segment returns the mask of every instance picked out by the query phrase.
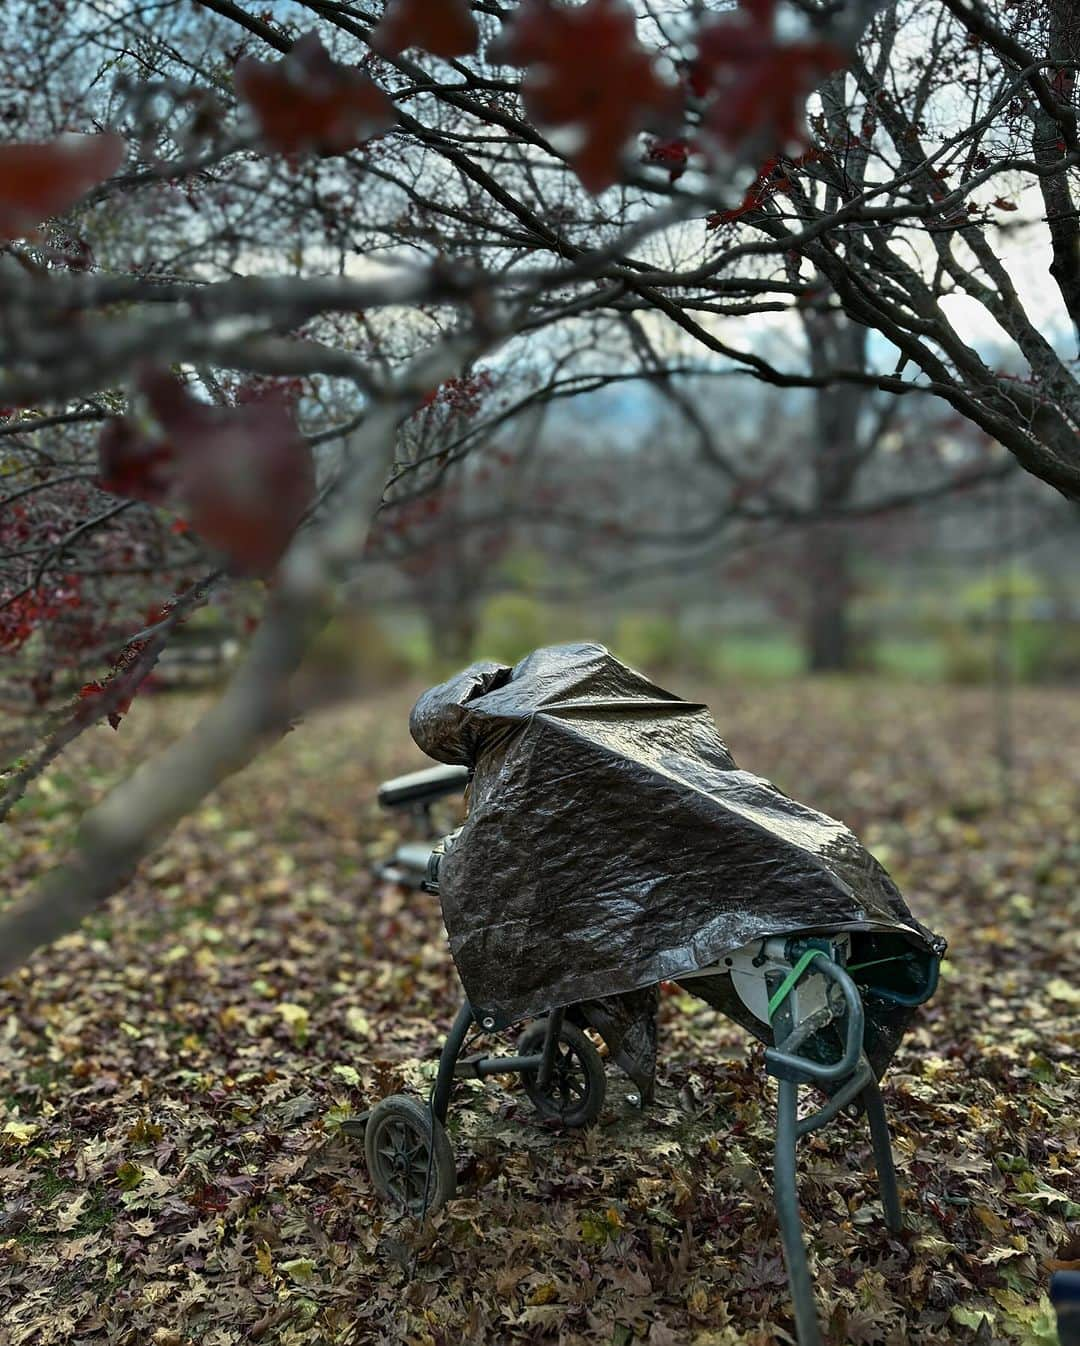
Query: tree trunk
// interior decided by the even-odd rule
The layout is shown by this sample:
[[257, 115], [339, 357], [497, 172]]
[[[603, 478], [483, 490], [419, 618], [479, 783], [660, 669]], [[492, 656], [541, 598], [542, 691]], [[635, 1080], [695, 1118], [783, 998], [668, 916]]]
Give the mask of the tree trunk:
[[[856, 654], [850, 617], [850, 601], [854, 593], [853, 546], [850, 526], [837, 517], [852, 500], [858, 472], [866, 457], [859, 431], [868, 391], [854, 383], [822, 387], [815, 393], [812, 501], [820, 521], [806, 532], [804, 575], [807, 585], [804, 643], [807, 667], [811, 672], [841, 672], [853, 669]], [[859, 369], [865, 365], [866, 330], [832, 311], [826, 314], [805, 314], [804, 321], [810, 349], [811, 366]]]
[[470, 604], [462, 602], [429, 608], [427, 613], [432, 650], [438, 662], [445, 665], [463, 666], [471, 660], [477, 632], [476, 614]]
[[809, 532], [807, 536], [807, 561], [805, 572], [810, 579], [804, 639], [807, 668], [812, 672], [842, 672], [851, 670], [855, 661], [850, 616], [852, 546], [846, 528], [842, 525], [826, 524]]

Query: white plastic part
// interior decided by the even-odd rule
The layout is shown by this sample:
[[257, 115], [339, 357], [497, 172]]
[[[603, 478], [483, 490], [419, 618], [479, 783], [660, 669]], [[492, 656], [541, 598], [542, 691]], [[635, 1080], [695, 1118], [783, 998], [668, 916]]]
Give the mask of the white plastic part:
[[[680, 982], [725, 972], [730, 974], [733, 987], [748, 1010], [763, 1023], [769, 1023], [768, 1006], [771, 994], [792, 969], [793, 964], [786, 954], [787, 936], [753, 941], [727, 956], [720, 963], [679, 977]], [[823, 1023], [832, 1017], [836, 995], [831, 982], [815, 970], [812, 962], [786, 999], [794, 1027], [813, 1017], [819, 1017]], [[845, 963], [850, 955], [850, 938], [844, 934], [829, 935], [834, 961]]]

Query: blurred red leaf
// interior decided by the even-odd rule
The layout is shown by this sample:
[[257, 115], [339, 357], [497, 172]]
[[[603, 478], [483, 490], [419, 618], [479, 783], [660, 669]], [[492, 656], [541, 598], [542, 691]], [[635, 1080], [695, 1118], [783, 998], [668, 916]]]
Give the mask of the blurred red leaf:
[[[710, 214], [706, 219], [706, 229], [713, 229], [740, 219], [756, 210], [761, 209], [774, 194], [789, 194], [792, 189], [792, 182], [782, 167], [779, 158], [773, 158], [763, 165], [757, 177], [748, 189], [739, 205], [734, 208]], [[795, 167], [801, 166], [810, 156], [803, 156], [798, 159], [788, 161]]]
[[101, 489], [117, 495], [157, 505], [165, 503], [173, 486], [175, 475], [174, 453], [170, 443], [149, 438], [131, 419], [122, 416], [105, 424], [98, 441], [99, 483]]
[[620, 179], [622, 155], [630, 138], [644, 129], [661, 129], [676, 119], [682, 101], [678, 90], [659, 78], [651, 55], [637, 40], [634, 12], [626, 0], [590, 0], [571, 9], [549, 0], [524, 0], [489, 53], [493, 60], [526, 68], [521, 90], [527, 114], [538, 125], [572, 132], [579, 143], [567, 157], [586, 189], [596, 195]]
[[[108, 713], [107, 720], [114, 731], [118, 729], [123, 717], [130, 709], [134, 694], [120, 698], [114, 709]], [[95, 702], [105, 694], [106, 690], [105, 686], [99, 681], [93, 681], [85, 684], [78, 691], [78, 699], [83, 702]]]
[[281, 399], [272, 395], [233, 407], [212, 406], [194, 399], [180, 382], [165, 372], [145, 371], [138, 382], [160, 431], [154, 435], [126, 417], [105, 427], [99, 443], [103, 489], [156, 504], [176, 503], [205, 542], [225, 554], [234, 573], [263, 575], [278, 562], [314, 496], [315, 480], [311, 450]]
[[656, 140], [648, 148], [644, 157], [645, 161], [663, 166], [669, 170], [669, 179], [673, 183], [679, 179], [686, 170], [691, 146], [685, 138], [670, 138], [665, 140]]
[[0, 239], [13, 239], [25, 235], [51, 216], [62, 213], [74, 204], [91, 188], [111, 176], [124, 160], [125, 146], [121, 137], [113, 133], [69, 136], [53, 142], [0, 145]]
[[819, 40], [779, 41], [775, 29], [776, 0], [742, 0], [734, 12], [704, 26], [698, 34], [696, 59], [690, 73], [690, 84], [697, 95], [710, 98], [703, 115], [703, 127], [724, 151], [738, 151], [748, 142], [773, 151], [782, 151], [805, 141], [804, 108], [807, 97], [827, 75], [844, 65], [844, 54], [832, 44]]
[[235, 67], [235, 85], [239, 96], [253, 111], [264, 139], [272, 149], [291, 156], [311, 149], [323, 155], [343, 154], [394, 124], [394, 107], [386, 93], [358, 69], [333, 61], [314, 31], [299, 39], [282, 61], [270, 63], [244, 56]]
[[466, 0], [390, 0], [382, 19], [372, 33], [372, 45], [375, 50], [392, 57], [411, 47], [419, 47], [435, 55], [447, 58], [467, 55], [476, 50], [479, 34], [477, 23]]
[[1018, 210], [1018, 204], [1003, 197], [998, 197], [991, 203], [994, 207], [1002, 211], [1011, 212]]

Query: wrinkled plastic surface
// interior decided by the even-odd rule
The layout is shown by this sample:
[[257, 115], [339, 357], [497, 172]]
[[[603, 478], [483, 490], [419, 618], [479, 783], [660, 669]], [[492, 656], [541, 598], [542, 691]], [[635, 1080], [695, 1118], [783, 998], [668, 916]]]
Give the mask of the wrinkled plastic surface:
[[[417, 745], [434, 759], [473, 767], [466, 822], [439, 862], [439, 891], [452, 953], [473, 1009], [500, 1027], [561, 1005], [578, 1005], [647, 1092], [655, 1056], [655, 995], [645, 989], [718, 964], [718, 974], [686, 985], [763, 1037], [762, 1025], [742, 1013], [722, 967], [723, 956], [760, 937], [841, 929], [864, 932], [858, 955], [940, 954], [945, 945], [914, 919], [891, 878], [845, 825], [786, 796], [771, 783], [737, 767], [705, 706], [684, 701], [621, 663], [599, 644], [576, 644], [539, 649], [514, 667], [480, 662], [420, 696], [409, 725]], [[867, 1046], [878, 1072], [894, 1049], [911, 1011], [879, 1004]]]

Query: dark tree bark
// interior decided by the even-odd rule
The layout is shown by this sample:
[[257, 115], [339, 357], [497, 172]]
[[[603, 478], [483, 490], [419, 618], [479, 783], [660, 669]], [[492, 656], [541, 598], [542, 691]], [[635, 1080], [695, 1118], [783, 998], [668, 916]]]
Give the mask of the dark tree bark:
[[450, 602], [427, 609], [427, 616], [432, 650], [439, 663], [449, 665], [464, 665], [472, 659], [477, 630], [477, 616], [474, 606], [467, 602]]
[[[1049, 270], [1059, 289], [1077, 333], [1080, 338], [1080, 220], [1067, 170], [1062, 167], [1058, 172], [1049, 172], [1039, 179], [1050, 234], [1053, 260]], [[1051, 0], [1048, 9], [1049, 37], [1047, 55], [1050, 60], [1062, 64], [1051, 69], [1052, 88], [1064, 99], [1072, 104], [1077, 79], [1076, 64], [1080, 59], [1080, 19], [1073, 0]], [[1059, 121], [1038, 107], [1034, 115], [1033, 155], [1040, 168], [1049, 169], [1065, 160], [1066, 150]]]
[[[807, 531], [804, 573], [809, 587], [806, 606], [805, 649], [808, 668], [814, 672], [850, 671], [856, 661], [849, 606], [854, 592], [853, 543], [849, 525], [832, 518], [851, 505], [859, 471], [868, 456], [861, 435], [869, 390], [854, 384], [818, 388], [814, 396], [813, 493], [812, 512], [824, 520]], [[811, 365], [815, 374], [829, 366], [856, 369], [865, 367], [866, 331], [835, 311], [824, 314], [804, 313]]]

